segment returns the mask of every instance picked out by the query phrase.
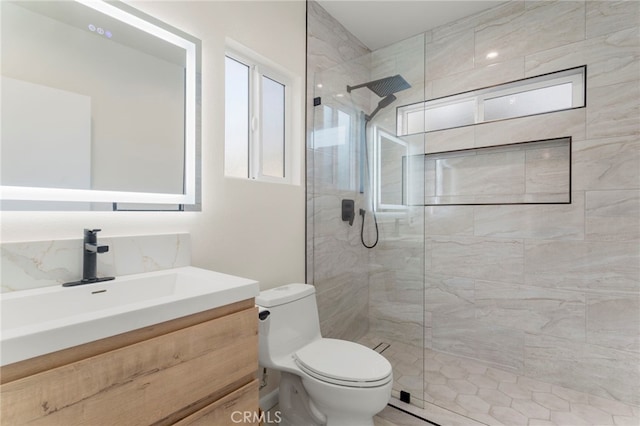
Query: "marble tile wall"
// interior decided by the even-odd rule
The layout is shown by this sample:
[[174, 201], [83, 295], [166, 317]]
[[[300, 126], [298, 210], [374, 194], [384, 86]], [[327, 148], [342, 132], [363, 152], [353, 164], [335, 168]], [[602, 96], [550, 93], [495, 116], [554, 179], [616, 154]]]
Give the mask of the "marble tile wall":
[[422, 220], [419, 213], [415, 213], [413, 224], [408, 223], [410, 218], [389, 218], [382, 216], [378, 218], [380, 241], [371, 254], [369, 314], [370, 332], [382, 338], [401, 342], [419, 348], [423, 348], [424, 332], [424, 309], [423, 305], [424, 281], [424, 241]]
[[[7, 292], [57, 285], [82, 279], [83, 239], [69, 239], [65, 240], [5, 243], [0, 246], [1, 254], [1, 292]], [[191, 257], [190, 238], [189, 234], [169, 234], [167, 235], [131, 236], [123, 237], [99, 237], [99, 244], [109, 245], [109, 251], [97, 256], [97, 272], [99, 276], [118, 276], [155, 271], [191, 265]]]
[[[424, 342], [424, 309], [423, 305], [424, 281], [424, 208], [412, 207], [402, 211], [380, 210], [377, 214], [380, 239], [377, 246], [370, 251], [370, 308], [369, 312], [370, 332], [382, 339], [402, 342], [420, 359]], [[371, 54], [372, 78], [380, 78], [400, 74], [412, 87], [394, 94], [398, 98], [392, 105], [379, 112], [368, 127], [382, 129], [391, 134], [396, 134], [396, 107], [424, 100], [428, 90], [424, 77], [424, 45], [430, 34], [420, 34], [387, 47], [377, 50]], [[415, 202], [422, 202], [424, 198], [424, 181], [421, 163], [416, 172], [408, 176], [409, 198]], [[424, 152], [424, 135], [420, 134], [400, 138], [407, 146], [409, 158], [415, 159], [412, 155]], [[422, 381], [416, 379], [414, 383], [405, 383], [405, 390], [410, 391], [417, 400], [421, 400]], [[370, 108], [375, 107], [379, 99], [375, 95]], [[416, 170], [416, 163], [408, 164], [409, 170]]]
[[[640, 404], [639, 340], [640, 332], [640, 3], [633, 1], [514, 1], [431, 31], [426, 47], [426, 83], [435, 97], [587, 64], [587, 108], [427, 133], [425, 153], [567, 136], [572, 136], [572, 203], [567, 205], [435, 206], [425, 207], [426, 262], [425, 314], [425, 342], [428, 348], [480, 360], [512, 371], [572, 389], [633, 404]], [[488, 51], [498, 51], [497, 59], [486, 59]]]

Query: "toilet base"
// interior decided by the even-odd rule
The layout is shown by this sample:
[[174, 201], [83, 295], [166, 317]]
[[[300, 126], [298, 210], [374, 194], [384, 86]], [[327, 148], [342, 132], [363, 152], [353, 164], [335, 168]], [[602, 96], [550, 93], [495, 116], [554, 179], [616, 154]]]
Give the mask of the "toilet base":
[[300, 376], [282, 371], [279, 388], [279, 408], [282, 426], [322, 426], [326, 425], [326, 417], [316, 409], [309, 397], [303, 385]]
[[[282, 372], [279, 390], [279, 407], [282, 426], [374, 426], [373, 416], [384, 408], [389, 401], [392, 381], [385, 385], [383, 389], [377, 388], [364, 389], [346, 388], [325, 383], [321, 383], [309, 378], [304, 379], [292, 373]], [[351, 401], [353, 405], [349, 407], [336, 407], [335, 400], [331, 399], [337, 395], [340, 401]], [[315, 395], [313, 399], [309, 395]]]
[[327, 426], [372, 426], [374, 416], [385, 408], [389, 401], [393, 382], [392, 376], [388, 377], [388, 382], [382, 386], [367, 388], [346, 387], [318, 381], [309, 377], [303, 376], [302, 381], [305, 389], [310, 396], [314, 404], [327, 418]]

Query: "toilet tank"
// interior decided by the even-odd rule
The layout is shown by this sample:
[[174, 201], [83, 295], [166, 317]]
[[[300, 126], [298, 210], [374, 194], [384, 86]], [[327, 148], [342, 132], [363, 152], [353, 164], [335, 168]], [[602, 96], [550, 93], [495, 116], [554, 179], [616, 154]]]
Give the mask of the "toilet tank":
[[[307, 284], [290, 284], [261, 292], [254, 300], [261, 310], [259, 325], [259, 347], [260, 365], [277, 369], [280, 364], [277, 359], [289, 356], [305, 345], [321, 337], [319, 323], [318, 313], [315, 295], [315, 287]], [[264, 311], [269, 311], [268, 316]]]

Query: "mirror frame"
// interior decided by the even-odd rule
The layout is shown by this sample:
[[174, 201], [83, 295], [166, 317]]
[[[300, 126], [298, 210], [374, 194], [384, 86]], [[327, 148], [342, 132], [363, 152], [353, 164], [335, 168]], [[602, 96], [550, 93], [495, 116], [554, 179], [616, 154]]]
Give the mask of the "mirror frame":
[[37, 201], [78, 202], [133, 203], [140, 204], [166, 204], [193, 205], [199, 203], [196, 178], [198, 172], [197, 155], [199, 131], [198, 127], [199, 121], [199, 65], [200, 41], [134, 8], [120, 2], [88, 0], [74, 0], [76, 2], [128, 24], [172, 44], [185, 49], [186, 53], [185, 80], [185, 161], [183, 186], [184, 190], [182, 194], [113, 191], [12, 186], [0, 186], [0, 200]]

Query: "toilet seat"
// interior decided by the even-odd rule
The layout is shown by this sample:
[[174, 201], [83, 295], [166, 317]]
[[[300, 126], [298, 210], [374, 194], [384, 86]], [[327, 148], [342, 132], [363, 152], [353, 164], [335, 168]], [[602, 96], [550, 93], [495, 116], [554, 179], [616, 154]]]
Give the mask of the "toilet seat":
[[368, 388], [378, 387], [386, 384], [391, 380], [392, 372], [391, 364], [381, 355], [369, 348], [352, 342], [334, 339], [322, 338], [310, 343], [299, 350], [293, 355], [296, 365], [304, 372], [321, 381], [342, 386]]

